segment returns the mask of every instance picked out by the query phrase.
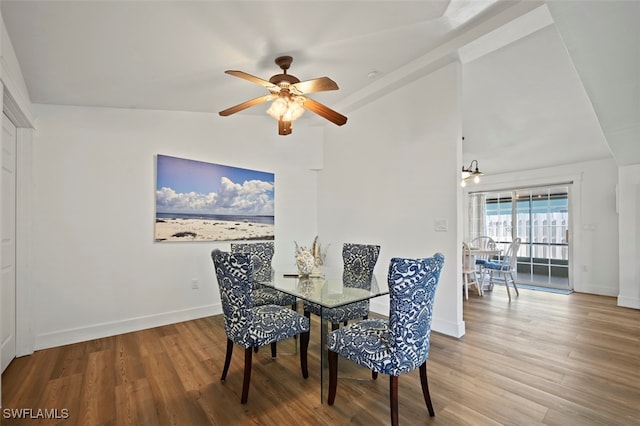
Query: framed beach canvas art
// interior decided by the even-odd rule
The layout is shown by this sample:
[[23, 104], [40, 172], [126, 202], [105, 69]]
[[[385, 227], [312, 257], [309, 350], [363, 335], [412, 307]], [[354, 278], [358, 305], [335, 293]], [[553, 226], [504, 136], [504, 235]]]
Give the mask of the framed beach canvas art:
[[155, 240], [159, 242], [182, 241], [274, 240], [274, 189], [275, 175], [271, 173], [157, 154], [157, 163]]

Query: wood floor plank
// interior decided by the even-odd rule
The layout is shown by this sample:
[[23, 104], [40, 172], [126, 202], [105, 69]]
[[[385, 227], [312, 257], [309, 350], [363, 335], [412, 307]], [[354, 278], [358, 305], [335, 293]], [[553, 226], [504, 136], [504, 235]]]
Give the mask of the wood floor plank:
[[[94, 425], [103, 424], [113, 424], [116, 412], [114, 399], [116, 370], [113, 362], [114, 358], [112, 349], [107, 349], [88, 353], [86, 368], [84, 372], [79, 401], [80, 405], [78, 412], [78, 424], [90, 424]], [[97, 345], [101, 348], [107, 348], [109, 345]]]
[[[355, 425], [372, 426], [389, 424], [389, 381], [386, 375], [370, 381], [368, 372], [341, 359], [336, 403], [331, 407], [320, 402], [320, 377], [319, 322], [313, 315], [309, 354], [309, 379], [302, 379], [295, 341], [280, 343], [277, 358], [272, 360], [267, 346], [253, 356], [253, 369], [248, 404], [240, 405], [244, 350], [236, 346], [226, 382], [219, 381], [227, 345], [222, 316], [217, 316], [45, 350], [14, 360], [2, 376], [2, 409], [68, 409], [69, 419], [21, 419], [3, 416], [2, 425], [197, 425]], [[417, 370], [399, 379], [399, 418], [402, 425], [628, 426], [640, 424], [640, 311], [616, 307], [615, 298], [582, 294], [560, 295], [522, 289], [510, 304], [502, 287], [480, 297], [472, 293], [464, 303], [465, 336], [459, 340], [432, 332], [428, 370], [430, 390], [437, 417], [429, 418], [423, 399]], [[346, 377], [365, 377], [358, 380]]]
[[144, 378], [117, 385], [115, 391], [115, 403], [118, 408], [116, 411], [116, 424], [124, 426], [145, 425], [155, 425], [160, 424], [155, 407], [155, 400], [149, 384], [146, 378]]

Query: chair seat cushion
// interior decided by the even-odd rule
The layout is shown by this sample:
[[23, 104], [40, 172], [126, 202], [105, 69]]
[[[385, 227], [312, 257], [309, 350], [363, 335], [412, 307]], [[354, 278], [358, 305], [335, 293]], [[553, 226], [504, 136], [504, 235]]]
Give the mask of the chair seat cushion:
[[485, 268], [489, 269], [506, 271], [510, 269], [509, 265], [505, 265], [501, 263], [493, 262], [486, 262], [484, 265]]
[[304, 311], [312, 313], [319, 316], [323, 316], [324, 320], [329, 321], [332, 323], [340, 323], [345, 321], [358, 319], [359, 320], [369, 315], [369, 300], [365, 300], [333, 308], [321, 308], [321, 306], [311, 302], [305, 301], [304, 304]]
[[227, 336], [230, 336], [234, 342], [246, 348], [251, 347], [262, 346], [297, 335], [303, 332], [308, 332], [310, 324], [309, 319], [286, 307], [274, 305], [263, 305], [263, 306], [252, 307], [253, 321], [249, 323], [247, 328], [238, 333], [231, 333], [227, 331]]
[[476, 265], [483, 265], [487, 263], [489, 261], [486, 259], [476, 259], [475, 262]]
[[351, 324], [327, 334], [327, 349], [336, 352], [340, 355], [374, 371], [389, 374], [388, 370], [391, 364], [391, 355], [389, 342], [390, 336], [389, 326], [387, 321], [379, 319], [368, 319]]
[[407, 360], [397, 359], [395, 352], [390, 349], [390, 342], [391, 336], [388, 321], [380, 319], [368, 319], [351, 324], [329, 333], [327, 337], [327, 348], [350, 360], [375, 372], [397, 376], [412, 371], [424, 361], [418, 363], [413, 360]]
[[254, 306], [270, 305], [287, 306], [293, 305], [296, 301], [296, 297], [277, 290], [273, 288], [264, 286], [260, 286], [252, 291], [253, 301]]

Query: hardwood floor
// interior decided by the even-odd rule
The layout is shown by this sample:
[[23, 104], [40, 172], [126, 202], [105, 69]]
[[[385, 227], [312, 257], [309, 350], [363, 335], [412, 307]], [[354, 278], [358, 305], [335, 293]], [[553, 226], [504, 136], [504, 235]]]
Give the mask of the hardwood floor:
[[[381, 374], [377, 381], [339, 379], [335, 406], [320, 404], [319, 389], [319, 323], [313, 321], [309, 356], [309, 379], [302, 379], [298, 356], [288, 351], [287, 342], [279, 347], [278, 359], [272, 360], [267, 347], [254, 354], [249, 403], [241, 406], [243, 351], [236, 346], [226, 383], [219, 382], [226, 345], [221, 315], [42, 351], [14, 360], [2, 377], [2, 425], [233, 425], [238, 424], [271, 425], [388, 425], [388, 377]], [[433, 333], [428, 368], [430, 389], [436, 416], [429, 419], [423, 399], [417, 370], [399, 379], [400, 423], [406, 425], [640, 425], [640, 311], [616, 307], [614, 298], [581, 294], [563, 295], [524, 290], [509, 304], [503, 288], [496, 288], [480, 299], [473, 291], [463, 307], [467, 333], [461, 340]], [[11, 419], [10, 409], [31, 409], [31, 416], [37, 416], [39, 409], [55, 410], [56, 420]]]

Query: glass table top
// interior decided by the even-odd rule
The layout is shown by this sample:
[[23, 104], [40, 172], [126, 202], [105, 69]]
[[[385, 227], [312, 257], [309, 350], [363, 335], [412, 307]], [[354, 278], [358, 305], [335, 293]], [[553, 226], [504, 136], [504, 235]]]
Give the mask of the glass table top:
[[370, 288], [358, 288], [367, 286], [360, 286], [356, 287], [348, 283], [344, 283], [341, 276], [319, 276], [301, 277], [296, 274], [285, 274], [276, 272], [272, 274], [271, 281], [260, 281], [261, 284], [265, 285], [295, 296], [301, 299], [315, 303], [327, 308], [332, 308], [356, 302], [370, 299], [377, 296], [388, 294], [388, 286], [386, 281], [378, 280], [374, 275], [372, 278]]

